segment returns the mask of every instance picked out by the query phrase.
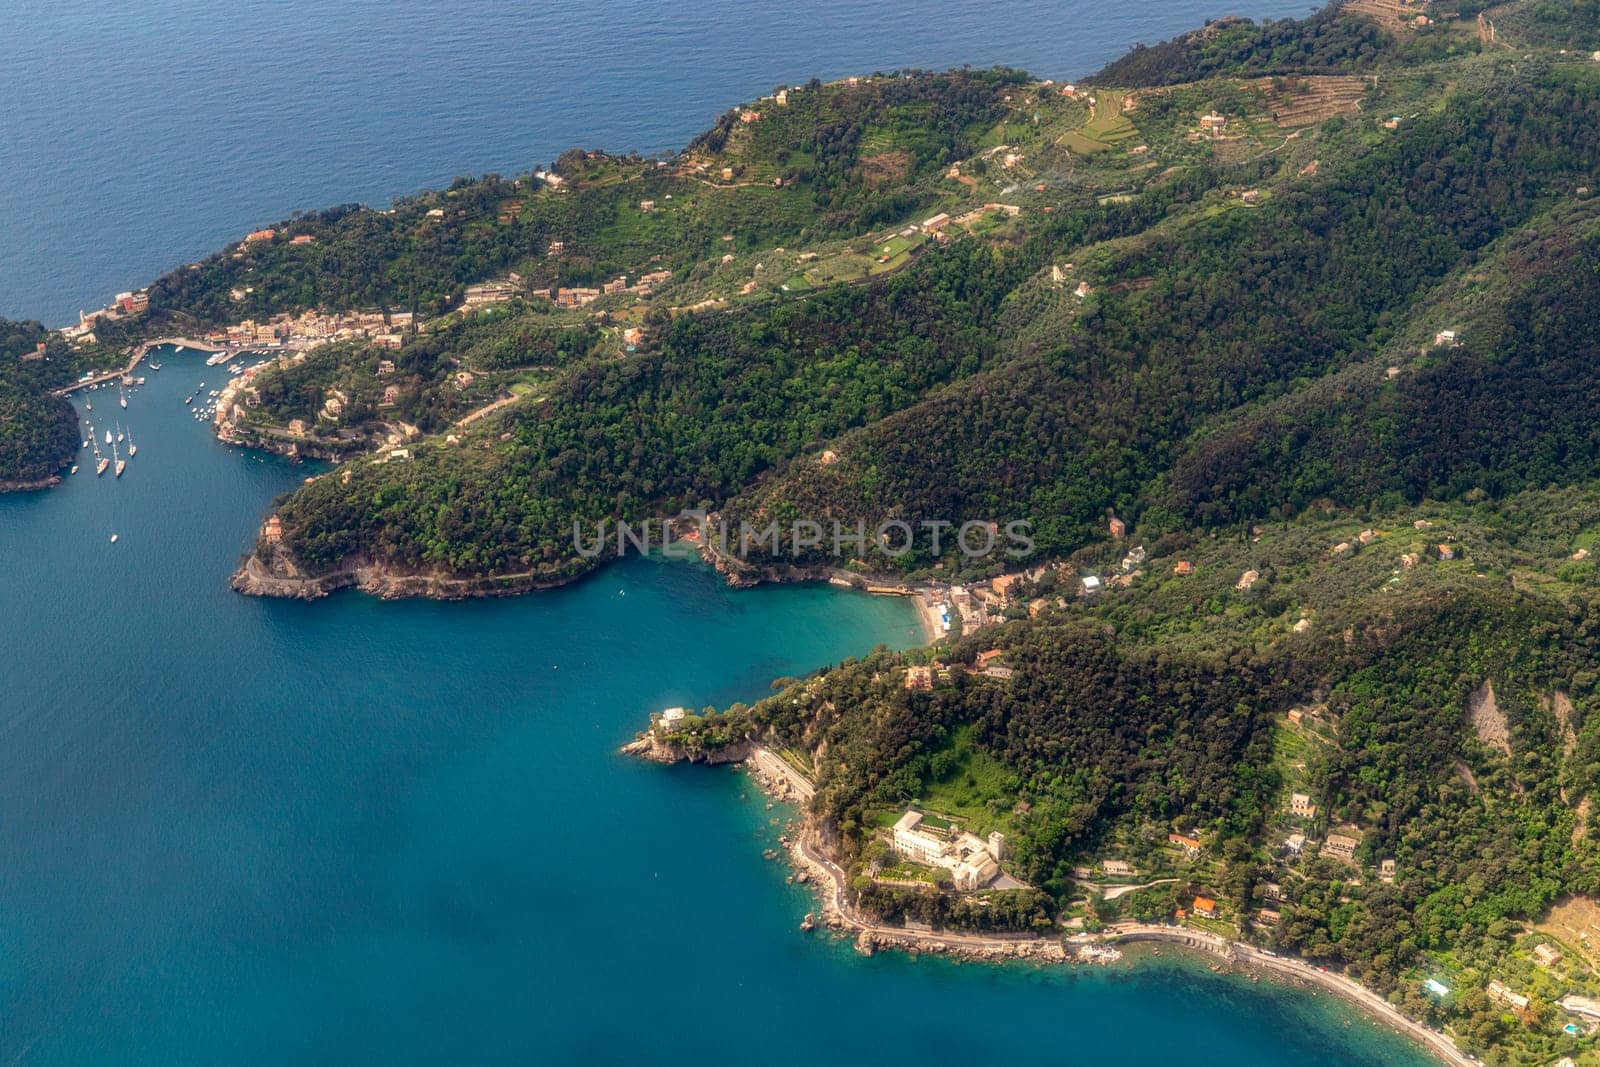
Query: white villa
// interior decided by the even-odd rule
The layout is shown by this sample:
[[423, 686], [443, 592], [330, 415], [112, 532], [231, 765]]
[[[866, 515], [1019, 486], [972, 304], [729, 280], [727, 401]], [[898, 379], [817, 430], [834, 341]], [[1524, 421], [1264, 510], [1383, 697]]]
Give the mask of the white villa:
[[942, 867], [951, 871], [956, 888], [963, 890], [982, 889], [1000, 876], [999, 860], [1003, 857], [1004, 835], [997, 831], [989, 834], [987, 841], [969, 832], [954, 829], [940, 830], [923, 825], [923, 813], [908, 809], [893, 826], [893, 847], [901, 857], [924, 865]]

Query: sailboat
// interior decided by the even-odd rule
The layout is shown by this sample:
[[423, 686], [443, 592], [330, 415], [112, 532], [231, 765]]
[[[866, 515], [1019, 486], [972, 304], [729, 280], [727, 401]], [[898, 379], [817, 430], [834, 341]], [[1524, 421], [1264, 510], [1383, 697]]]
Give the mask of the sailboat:
[[124, 439], [124, 435], [119, 422], [116, 429], [116, 441], [120, 444]]
[[109, 465], [110, 461], [100, 455], [97, 441], [91, 436], [91, 443], [97, 460], [96, 471], [97, 477], [103, 475]]
[[132, 440], [131, 435], [131, 431], [128, 431], [127, 437], [129, 457], [132, 457], [136, 455], [137, 451], [137, 445]]
[[119, 384], [119, 403], [122, 408], [126, 409], [128, 405], [125, 391]]
[[112, 447], [114, 466], [114, 477], [121, 477], [126, 467], [126, 461], [118, 457], [116, 450], [115, 443]]

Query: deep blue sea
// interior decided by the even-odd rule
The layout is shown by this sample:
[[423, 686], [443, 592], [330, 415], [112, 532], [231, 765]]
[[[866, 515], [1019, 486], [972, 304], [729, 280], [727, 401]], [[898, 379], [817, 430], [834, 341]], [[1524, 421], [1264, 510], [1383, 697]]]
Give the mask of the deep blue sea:
[[1136, 41], [1152, 43], [1226, 13], [1275, 18], [1306, 13], [1313, 0], [990, 0], [977, 4], [909, 0], [597, 0], [278, 0], [237, 4], [214, 0], [0, 0], [0, 315], [60, 324], [260, 226], [301, 210], [357, 201], [375, 205], [467, 173], [515, 173], [546, 164], [573, 145], [650, 153], [677, 149], [729, 107], [788, 83], [896, 68], [1013, 65], [1046, 77], [1073, 78], [1095, 70]]
[[[273, 497], [294, 487], [307, 469], [218, 445], [181, 404], [201, 379], [220, 385], [221, 371], [172, 353], [123, 411], [105, 390], [78, 400], [87, 421], [130, 428], [140, 450], [122, 481], [84, 471], [48, 493], [0, 496], [0, 1064], [762, 1062], [1385, 1064], [1426, 1062], [1420, 1052], [1329, 999], [1213, 975], [1192, 962], [1071, 973], [856, 955], [848, 944], [796, 931], [811, 901], [764, 857], [781, 820], [735, 771], [645, 766], [615, 753], [654, 708], [756, 698], [772, 678], [918, 636], [907, 606], [818, 586], [731, 591], [699, 565], [636, 560], [565, 590], [501, 602], [385, 604], [351, 593], [310, 605], [238, 598], [224, 581]], [[9, 2], [0, 21], [0, 314], [57, 321], [288, 211], [357, 199], [377, 202], [460, 173], [528, 168], [577, 143], [652, 151], [679, 145], [724, 107], [786, 81], [906, 65], [1015, 63], [1055, 77], [1085, 73], [1134, 39], [1155, 40], [1218, 12], [1194, 3], [814, 4], [208, 3], [155, 0], [141, 5]], [[1256, 1], [1233, 10], [1287, 15], [1305, 5]]]

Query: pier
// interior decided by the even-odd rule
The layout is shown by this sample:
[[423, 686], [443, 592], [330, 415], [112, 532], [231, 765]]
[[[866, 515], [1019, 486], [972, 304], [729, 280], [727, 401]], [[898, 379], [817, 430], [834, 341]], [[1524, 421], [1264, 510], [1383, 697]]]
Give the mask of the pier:
[[208, 342], [179, 337], [167, 337], [144, 342], [134, 350], [126, 366], [119, 370], [109, 371], [71, 384], [56, 391], [55, 395], [65, 397], [77, 391], [111, 382], [116, 382], [131, 374], [152, 349], [169, 345], [215, 353], [229, 350], [225, 347]]

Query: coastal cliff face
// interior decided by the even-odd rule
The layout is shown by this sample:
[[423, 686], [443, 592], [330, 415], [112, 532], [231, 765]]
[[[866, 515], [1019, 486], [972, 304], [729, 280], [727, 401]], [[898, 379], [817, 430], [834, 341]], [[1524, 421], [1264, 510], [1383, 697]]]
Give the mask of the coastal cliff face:
[[231, 589], [244, 595], [293, 599], [316, 600], [339, 590], [352, 588], [383, 599], [420, 598], [452, 600], [515, 595], [558, 587], [584, 576], [579, 574], [555, 578], [543, 575], [521, 575], [458, 577], [442, 573], [410, 570], [384, 562], [352, 557], [335, 570], [314, 575], [300, 566], [288, 552], [259, 545], [238, 567], [230, 580]]
[[[359, 557], [348, 558], [335, 570], [312, 574], [282, 547], [261, 545], [241, 562], [231, 579], [231, 588], [244, 595], [315, 600], [339, 590], [353, 588], [384, 599], [419, 598], [452, 600], [515, 595], [556, 588], [588, 575], [595, 567], [583, 566], [570, 575], [528, 574], [464, 576], [408, 569], [396, 564]], [[752, 565], [703, 546], [699, 555], [735, 588], [750, 588], [764, 583], [830, 581], [865, 590], [871, 582], [860, 574], [826, 566]], [[262, 448], [292, 457], [338, 459], [338, 455], [295, 450], [280, 441], [253, 442], [221, 437], [226, 443]], [[898, 579], [882, 578], [883, 582], [898, 583]]]
[[0, 493], [13, 492], [24, 492], [42, 490], [59, 485], [62, 479], [59, 475], [52, 475], [46, 478], [29, 480], [8, 480], [0, 481]]
[[[705, 544], [700, 549], [701, 558], [723, 576], [729, 585], [736, 588], [749, 588], [768, 582], [844, 581], [856, 588], [865, 589], [869, 583], [868, 576], [824, 565], [801, 565], [767, 562], [756, 564], [719, 551], [715, 545]], [[886, 577], [878, 580], [886, 582], [899, 582], [898, 578]]]
[[755, 749], [754, 743], [746, 740], [708, 750], [694, 750], [658, 737], [654, 731], [649, 731], [623, 747], [622, 753], [665, 764], [679, 763], [683, 762], [713, 766], [744, 762], [750, 758]]
[[216, 432], [217, 439], [227, 445], [249, 448], [299, 460], [312, 459], [341, 462], [366, 450], [371, 445], [365, 441], [342, 442], [310, 437], [294, 437], [285, 433], [274, 432], [229, 421], [219, 421]]

